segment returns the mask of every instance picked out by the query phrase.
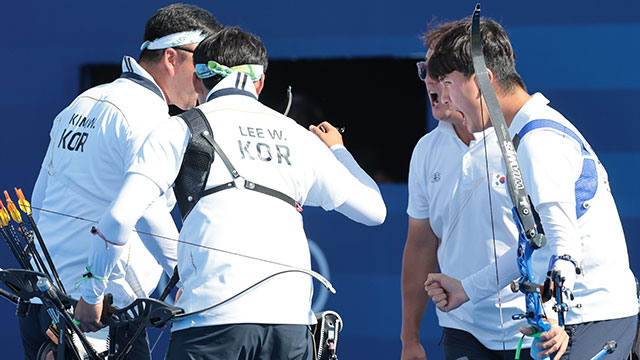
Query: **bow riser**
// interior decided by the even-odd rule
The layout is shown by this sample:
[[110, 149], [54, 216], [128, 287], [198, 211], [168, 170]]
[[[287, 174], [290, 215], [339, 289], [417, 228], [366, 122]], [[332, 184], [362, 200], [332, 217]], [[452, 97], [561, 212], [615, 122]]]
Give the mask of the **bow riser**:
[[531, 270], [531, 261], [532, 255], [535, 250], [531, 247], [529, 241], [524, 234], [522, 226], [515, 214], [515, 209], [513, 209], [515, 222], [519, 231], [518, 248], [518, 254], [517, 263], [522, 276], [519, 281], [520, 285], [518, 290], [525, 295], [527, 315], [526, 315], [529, 325], [536, 327], [537, 332], [547, 332], [550, 328], [550, 323], [547, 321], [540, 295], [540, 290], [541, 286], [537, 283], [535, 276]]

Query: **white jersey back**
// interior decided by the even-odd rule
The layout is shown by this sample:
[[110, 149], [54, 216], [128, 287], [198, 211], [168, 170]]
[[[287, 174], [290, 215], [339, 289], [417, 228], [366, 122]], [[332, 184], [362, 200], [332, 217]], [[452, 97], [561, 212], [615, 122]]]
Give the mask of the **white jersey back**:
[[[73, 296], [80, 296], [74, 285], [86, 271], [89, 242], [98, 241], [89, 233], [93, 223], [57, 214], [55, 212], [91, 220], [99, 220], [117, 194], [122, 185], [125, 173], [143, 141], [159, 119], [168, 118], [168, 107], [158, 87], [153, 82], [152, 77], [130, 58], [123, 59], [123, 71], [135, 73], [146, 81], [148, 88], [127, 78], [120, 78], [111, 83], [89, 89], [80, 95], [55, 118], [50, 134], [51, 140], [34, 190], [33, 205], [46, 211], [34, 210], [34, 215], [66, 289]], [[155, 287], [162, 270], [134, 233], [127, 250], [116, 268], [107, 291], [113, 293], [116, 305], [124, 306], [137, 296], [148, 296]], [[126, 270], [130, 274], [128, 283], [125, 278]], [[154, 85], [157, 91], [150, 90]]]
[[[294, 267], [310, 269], [310, 257], [301, 214], [291, 205], [275, 197], [242, 188], [230, 188], [201, 198], [185, 220], [180, 235], [181, 243], [178, 249], [178, 263], [184, 292], [177, 305], [189, 312], [202, 309], [227, 299], [272, 274]], [[352, 188], [361, 185], [316, 136], [290, 119], [259, 103], [252, 82], [237, 81], [236, 76], [247, 75], [236, 73], [224, 79], [212, 91], [213, 100], [199, 106], [211, 125], [214, 138], [240, 175], [246, 179], [286, 194], [302, 204], [321, 206], [326, 210], [332, 210], [345, 202]], [[310, 324], [313, 320], [311, 309], [312, 283], [310, 276], [297, 272], [276, 276], [221, 306], [196, 316], [191, 316], [174, 324], [174, 330], [195, 326], [248, 323]], [[153, 131], [130, 172], [143, 174], [165, 189], [173, 183], [181, 164], [189, 131], [182, 119], [171, 119]], [[206, 189], [231, 181], [233, 177], [217, 153], [207, 182]], [[233, 85], [245, 84], [244, 90]], [[173, 168], [173, 172], [163, 171], [168, 168]]]

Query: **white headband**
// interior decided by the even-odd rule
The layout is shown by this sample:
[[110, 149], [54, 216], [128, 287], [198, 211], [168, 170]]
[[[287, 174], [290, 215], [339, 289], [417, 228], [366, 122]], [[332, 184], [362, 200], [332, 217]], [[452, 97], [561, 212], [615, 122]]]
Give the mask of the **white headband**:
[[140, 50], [148, 49], [149, 50], [165, 49], [177, 46], [189, 44], [198, 43], [207, 37], [202, 33], [199, 29], [198, 31], [188, 31], [171, 34], [165, 36], [151, 41], [147, 40], [141, 45]]

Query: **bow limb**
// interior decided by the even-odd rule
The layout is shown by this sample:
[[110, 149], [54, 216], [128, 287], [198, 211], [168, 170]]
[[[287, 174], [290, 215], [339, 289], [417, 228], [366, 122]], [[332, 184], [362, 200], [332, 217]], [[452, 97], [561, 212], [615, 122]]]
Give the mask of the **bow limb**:
[[540, 292], [531, 269], [531, 256], [534, 250], [539, 249], [547, 243], [543, 233], [539, 232], [533, 214], [533, 210], [527, 193], [518, 162], [515, 148], [510, 138], [507, 125], [488, 73], [484, 57], [480, 26], [480, 4], [477, 4], [472, 16], [471, 47], [472, 59], [478, 85], [482, 95], [481, 100], [484, 99], [490, 119], [495, 131], [505, 164], [508, 183], [508, 189], [513, 205], [513, 216], [519, 231], [517, 264], [521, 275], [519, 280], [512, 283], [512, 290], [524, 293], [526, 301], [526, 313], [515, 317], [513, 319], [526, 318], [529, 324], [535, 328], [537, 332], [544, 332], [550, 330], [550, 325], [546, 318], [539, 292]]
[[522, 224], [525, 235], [534, 250], [542, 247], [547, 243], [542, 233], [538, 233], [535, 220], [533, 216], [531, 203], [527, 194], [514, 146], [510, 138], [507, 125], [495, 92], [491, 83], [484, 58], [480, 29], [480, 4], [477, 4], [472, 19], [472, 32], [471, 43], [473, 64], [478, 84], [488, 110], [491, 122], [495, 130], [506, 167], [509, 193], [517, 213], [516, 214]]
[[334, 294], [337, 292], [335, 290], [325, 277], [323, 277], [319, 274], [313, 271], [308, 270], [299, 268], [291, 267], [291, 269], [280, 271], [272, 274], [258, 281], [233, 295], [217, 303], [205, 308], [187, 313], [177, 315], [174, 319], [179, 319], [190, 316], [194, 315], [199, 314], [206, 311], [211, 310], [228, 302], [238, 297], [248, 291], [267, 281], [276, 276], [281, 275], [287, 273], [295, 272], [299, 272], [310, 276], [321, 282], [328, 290]]

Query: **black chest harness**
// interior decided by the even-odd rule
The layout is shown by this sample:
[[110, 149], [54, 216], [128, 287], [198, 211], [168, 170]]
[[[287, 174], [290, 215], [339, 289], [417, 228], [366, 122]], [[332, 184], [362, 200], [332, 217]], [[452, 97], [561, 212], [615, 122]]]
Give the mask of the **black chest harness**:
[[[205, 116], [200, 109], [194, 108], [179, 115], [186, 123], [190, 132], [190, 137], [179, 173], [175, 181], [174, 191], [176, 196], [177, 203], [183, 222], [196, 204], [203, 197], [224, 190], [232, 188], [242, 188], [254, 191], [277, 198], [291, 205], [298, 211], [302, 211], [301, 205], [293, 198], [279, 191], [248, 180], [241, 176], [214, 139], [210, 125]], [[233, 177], [232, 181], [205, 189], [216, 151]], [[234, 89], [228, 90], [237, 90], [239, 94], [245, 91]]]

